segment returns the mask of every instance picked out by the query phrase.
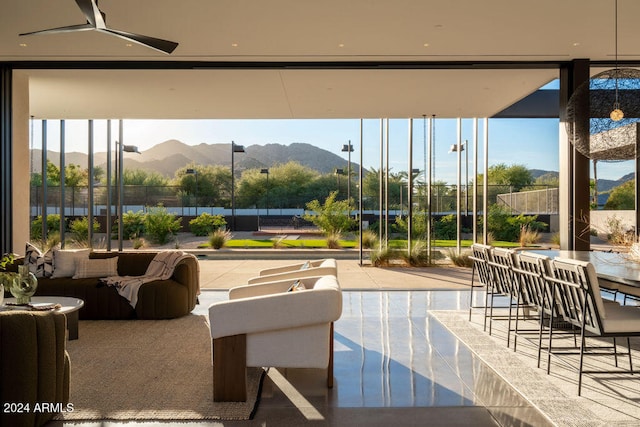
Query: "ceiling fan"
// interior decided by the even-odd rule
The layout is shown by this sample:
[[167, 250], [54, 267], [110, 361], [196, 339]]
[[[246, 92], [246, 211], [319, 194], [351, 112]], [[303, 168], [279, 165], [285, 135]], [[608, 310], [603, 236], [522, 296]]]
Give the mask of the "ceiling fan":
[[109, 28], [106, 25], [106, 14], [98, 8], [98, 0], [75, 0], [78, 6], [85, 16], [87, 20], [86, 24], [73, 25], [19, 34], [21, 36], [25, 36], [39, 34], [51, 34], [68, 32], [85, 31], [94, 30], [116, 36], [168, 54], [172, 53], [178, 45], [178, 43], [170, 41]]

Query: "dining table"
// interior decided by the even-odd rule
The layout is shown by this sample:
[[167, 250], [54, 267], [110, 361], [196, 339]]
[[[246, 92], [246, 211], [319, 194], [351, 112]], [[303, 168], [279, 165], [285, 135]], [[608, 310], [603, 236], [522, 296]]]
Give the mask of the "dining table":
[[639, 288], [640, 290], [640, 259], [636, 259], [628, 253], [617, 252], [591, 251], [559, 250], [552, 249], [548, 250], [535, 250], [530, 252], [546, 255], [552, 258], [568, 258], [583, 261], [587, 261], [593, 264], [599, 278], [613, 282]]

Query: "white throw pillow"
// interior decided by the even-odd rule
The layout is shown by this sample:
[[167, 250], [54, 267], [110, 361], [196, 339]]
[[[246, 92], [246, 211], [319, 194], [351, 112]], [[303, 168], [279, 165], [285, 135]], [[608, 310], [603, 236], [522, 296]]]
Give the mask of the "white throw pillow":
[[76, 262], [80, 259], [88, 259], [91, 249], [81, 249], [79, 250], [60, 250], [54, 251], [54, 269], [52, 277], [53, 278], [72, 277], [76, 271]]
[[100, 259], [77, 259], [75, 274], [73, 275], [73, 279], [116, 276], [119, 274], [117, 270], [118, 257], [112, 257], [114, 258]]

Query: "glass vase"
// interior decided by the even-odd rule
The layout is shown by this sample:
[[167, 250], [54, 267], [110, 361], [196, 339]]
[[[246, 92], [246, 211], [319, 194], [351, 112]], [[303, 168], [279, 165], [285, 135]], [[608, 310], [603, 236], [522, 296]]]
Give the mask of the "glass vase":
[[37, 279], [35, 275], [29, 271], [28, 266], [24, 265], [20, 265], [18, 268], [18, 277], [14, 280], [10, 289], [11, 294], [16, 298], [16, 303], [20, 305], [30, 304], [31, 298], [35, 293], [37, 288]]
[[13, 285], [13, 282], [17, 279], [18, 275], [12, 272], [0, 272], [0, 305], [3, 304], [5, 289], [8, 293]]

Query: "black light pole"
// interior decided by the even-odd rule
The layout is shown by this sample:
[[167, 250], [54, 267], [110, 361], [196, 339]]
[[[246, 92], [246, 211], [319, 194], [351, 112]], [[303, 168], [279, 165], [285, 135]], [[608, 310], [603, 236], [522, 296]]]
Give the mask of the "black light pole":
[[139, 153], [137, 146], [122, 144], [123, 132], [122, 120], [119, 121], [119, 141], [115, 141], [118, 148], [118, 161], [116, 174], [118, 179], [118, 250], [123, 251], [123, 230], [124, 226], [122, 216], [123, 218], [123, 198], [124, 188], [123, 175], [124, 167], [123, 169], [124, 152]]
[[[466, 139], [460, 146], [460, 152], [465, 151], [465, 186], [464, 184], [465, 192], [465, 216], [468, 216], [469, 212], [468, 193], [468, 150], [467, 148], [468, 142]], [[453, 144], [450, 149], [450, 153], [458, 151], [458, 144]]]
[[265, 200], [266, 207], [266, 211], [267, 217], [269, 214], [269, 169], [267, 168], [262, 168], [260, 172], [262, 174], [266, 174], [266, 202]]
[[234, 173], [235, 175], [234, 162], [234, 153], [244, 153], [245, 151], [243, 145], [236, 145], [232, 140], [231, 147], [231, 198], [232, 220], [232, 228], [231, 226], [232, 231], [235, 231], [235, 199], [235, 178]]
[[185, 173], [187, 174], [191, 174], [195, 175], [195, 215], [197, 218], [198, 214], [198, 174], [197, 170], [193, 168], [188, 168], [190, 169], [186, 169]]
[[347, 186], [347, 200], [351, 201], [350, 200], [350, 187], [351, 165], [351, 154], [354, 150], [353, 145], [352, 147], [351, 142], [349, 139], [348, 144], [343, 144], [342, 152], [348, 152], [348, 158], [347, 179], [348, 179]]

